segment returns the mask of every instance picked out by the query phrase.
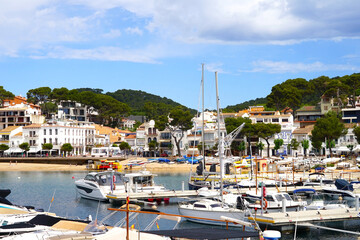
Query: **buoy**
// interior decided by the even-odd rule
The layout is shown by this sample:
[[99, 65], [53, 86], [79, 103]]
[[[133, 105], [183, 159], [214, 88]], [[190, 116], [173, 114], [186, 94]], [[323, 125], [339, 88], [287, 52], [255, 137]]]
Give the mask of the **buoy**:
[[72, 179], [75, 179], [74, 175], [73, 177], [72, 175]]
[[281, 238], [281, 233], [279, 231], [273, 230], [267, 230], [263, 232], [263, 238], [266, 240], [277, 240]]

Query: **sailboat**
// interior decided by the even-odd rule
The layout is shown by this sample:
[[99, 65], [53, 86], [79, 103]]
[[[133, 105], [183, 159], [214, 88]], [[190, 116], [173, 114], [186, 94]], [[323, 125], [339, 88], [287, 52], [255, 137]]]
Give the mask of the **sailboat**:
[[[220, 117], [219, 104], [218, 89], [217, 72], [215, 72], [216, 89], [217, 105], [217, 118], [218, 128], [219, 148], [220, 170], [220, 201], [206, 199], [191, 201], [179, 204], [178, 209], [180, 214], [191, 217], [195, 216], [198, 218], [188, 218], [188, 220], [200, 223], [210, 224], [215, 225], [224, 225], [224, 222], [214, 221], [209, 219], [220, 220], [225, 217], [230, 218], [241, 220], [245, 219], [246, 212], [244, 204], [239, 204], [237, 208], [232, 207], [224, 203], [223, 189], [223, 185], [224, 171], [225, 169], [223, 161], [223, 146], [222, 139], [220, 133]], [[233, 224], [231, 225], [237, 226], [241, 226]], [[239, 200], [241, 202], [241, 196]]]

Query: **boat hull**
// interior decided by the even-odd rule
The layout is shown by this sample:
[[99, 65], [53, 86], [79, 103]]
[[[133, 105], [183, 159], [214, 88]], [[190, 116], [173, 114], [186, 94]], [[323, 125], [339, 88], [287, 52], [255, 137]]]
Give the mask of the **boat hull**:
[[[245, 216], [244, 212], [240, 211], [220, 211], [200, 210], [196, 210], [192, 209], [184, 208], [180, 206], [178, 210], [181, 215], [185, 216], [198, 217], [196, 218], [190, 218], [184, 217], [189, 221], [190, 221], [203, 224], [215, 225], [226, 226], [226, 222], [213, 221], [209, 219], [221, 220], [222, 216], [236, 219], [244, 221], [244, 216]], [[228, 225], [231, 226], [238, 227], [242, 227], [242, 225], [231, 223], [229, 221]], [[200, 219], [202, 218], [207, 218], [205, 219]]]

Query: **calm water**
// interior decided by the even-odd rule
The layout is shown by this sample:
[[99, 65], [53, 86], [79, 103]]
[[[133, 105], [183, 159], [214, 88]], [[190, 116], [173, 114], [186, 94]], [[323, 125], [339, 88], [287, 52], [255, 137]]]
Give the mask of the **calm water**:
[[[19, 205], [29, 205], [44, 209], [46, 212], [50, 206], [50, 211], [55, 213], [59, 216], [85, 218], [90, 215], [94, 218], [102, 219], [113, 211], [106, 210], [114, 205], [107, 203], [99, 203], [95, 201], [83, 199], [78, 196], [75, 189], [74, 181], [85, 176], [87, 172], [0, 172], [0, 189], [9, 188], [13, 192], [8, 196], [8, 200]], [[357, 239], [357, 236], [332, 232], [321, 230], [298, 230], [296, 239]], [[187, 182], [188, 176], [187, 174], [168, 175], [160, 175], [156, 177], [156, 183], [163, 184], [166, 188], [178, 190], [181, 189], [181, 181]], [[151, 221], [154, 217], [154, 215], [141, 214], [130, 224], [135, 224], [137, 228], [144, 229]], [[176, 199], [171, 201], [169, 205], [162, 204], [158, 206], [158, 210], [168, 213], [173, 213], [178, 214]], [[210, 226], [192, 223], [183, 220], [178, 226], [178, 228], [201, 228]], [[119, 212], [105, 222], [111, 225], [119, 221], [124, 217], [124, 213]], [[172, 229], [175, 223], [163, 220], [158, 221], [160, 229]], [[356, 231], [360, 227], [359, 222], [346, 224], [346, 229]], [[287, 235], [283, 233], [283, 239], [294, 239], [293, 233]], [[54, 201], [50, 204], [52, 197], [55, 193]], [[337, 225], [332, 227], [343, 228], [344, 226]], [[157, 226], [153, 226], [154, 231]]]

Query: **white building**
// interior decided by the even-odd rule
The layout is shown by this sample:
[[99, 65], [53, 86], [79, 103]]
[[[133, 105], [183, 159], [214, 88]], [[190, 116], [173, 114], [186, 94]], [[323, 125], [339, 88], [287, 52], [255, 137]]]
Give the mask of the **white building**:
[[12, 105], [4, 108], [0, 108], [0, 130], [6, 128], [10, 126], [25, 126], [34, 123], [40, 123], [44, 122], [45, 118], [45, 117], [41, 115], [41, 110], [37, 108], [33, 108], [29, 105], [31, 104], [19, 103], [21, 104]]
[[[197, 147], [202, 141], [202, 128], [204, 123], [204, 137], [205, 150], [210, 150], [219, 142], [218, 129], [217, 117], [215, 113], [211, 112], [206, 112], [202, 113], [201, 112], [199, 117], [193, 117], [193, 127], [188, 133], [186, 137], [185, 135], [184, 141], [188, 142], [188, 146], [187, 153], [189, 155], [200, 155]], [[220, 136], [226, 136], [226, 130], [225, 125], [223, 121], [221, 121], [220, 126]], [[203, 123], [203, 118], [202, 114], [204, 114], [204, 121]]]
[[95, 126], [91, 123], [72, 121], [52, 121], [44, 124], [32, 124], [23, 128], [23, 133], [24, 141], [29, 143], [30, 147], [30, 153], [36, 153], [42, 150], [42, 144], [47, 143], [53, 144], [53, 149], [59, 153], [62, 145], [66, 143], [70, 143], [73, 147], [73, 150], [71, 154], [78, 155], [84, 155], [87, 151], [86, 146], [93, 146], [95, 142]]

